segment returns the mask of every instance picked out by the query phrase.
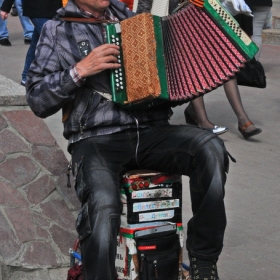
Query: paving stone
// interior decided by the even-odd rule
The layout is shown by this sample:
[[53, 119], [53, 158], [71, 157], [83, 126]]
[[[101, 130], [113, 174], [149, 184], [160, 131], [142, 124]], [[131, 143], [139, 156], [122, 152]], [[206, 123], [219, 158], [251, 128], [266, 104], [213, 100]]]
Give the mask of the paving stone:
[[38, 145], [44, 145], [55, 146], [56, 142], [43, 120], [35, 116], [34, 113], [29, 110], [20, 110], [16, 111], [12, 111], [4, 112], [3, 115], [8, 119], [11, 124], [25, 139], [31, 143]]
[[64, 280], [66, 279], [67, 273], [69, 269], [69, 267], [65, 268], [61, 268], [53, 269], [49, 269], [49, 272], [50, 280]]
[[[72, 233], [68, 230], [71, 228], [73, 228], [73, 226], [68, 227], [65, 229], [62, 228], [56, 225], [53, 225], [50, 229], [51, 234], [54, 241], [63, 254], [68, 256], [69, 254], [69, 250], [70, 248], [77, 238], [77, 233]], [[60, 237], [64, 236], [63, 237], [63, 238]]]
[[41, 227], [37, 226], [36, 228], [37, 236], [38, 239], [48, 240], [50, 236], [49, 235], [48, 231], [45, 229]]
[[273, 17], [272, 21], [272, 25], [273, 29], [280, 29], [280, 16], [273, 16], [272, 19]]
[[0, 205], [2, 206], [6, 206], [15, 207], [13, 206], [22, 207], [28, 207], [29, 205], [28, 201], [26, 199], [23, 195], [23, 194], [19, 192], [19, 190], [13, 188], [8, 184], [0, 181], [0, 187], [1, 191], [0, 200]]
[[8, 126], [7, 122], [0, 113], [0, 130], [1, 130]]
[[32, 146], [32, 154], [35, 159], [45, 168], [51, 173], [56, 176], [67, 173], [67, 169], [68, 163], [66, 158], [62, 150], [57, 147], [37, 146]]
[[6, 155], [0, 150], [0, 163], [4, 161], [6, 159]]
[[31, 242], [27, 245], [27, 249], [23, 256], [22, 263], [24, 266], [31, 267], [35, 268], [33, 267], [47, 266], [49, 267], [54, 266], [58, 266], [59, 264], [56, 259], [56, 255], [54, 250], [49, 242], [40, 242], [34, 241], [36, 242]]
[[50, 225], [48, 224], [50, 224], [48, 220], [43, 217], [41, 213], [37, 213], [33, 212], [33, 220], [35, 225], [46, 227]]
[[20, 242], [23, 243], [31, 241], [36, 239], [36, 232], [34, 224], [33, 225], [32, 214], [29, 208], [9, 208], [5, 210], [6, 214], [14, 228], [17, 236]]
[[43, 176], [39, 178], [25, 187], [24, 189], [26, 193], [28, 199], [30, 203], [37, 204], [43, 201], [51, 192], [55, 190], [56, 187], [52, 178], [48, 175], [43, 175]]
[[0, 132], [0, 141], [1, 145], [0, 149], [4, 152], [2, 153], [8, 154], [20, 152], [30, 152], [30, 148], [29, 147], [19, 136], [12, 132], [8, 130], [4, 130]]
[[17, 187], [22, 186], [30, 182], [34, 179], [37, 174], [39, 170], [38, 168], [30, 157], [26, 156], [19, 156], [14, 158], [10, 158], [0, 164], [0, 176], [1, 176], [6, 180], [10, 182]]
[[45, 269], [32, 270], [30, 269], [31, 270], [18, 271], [12, 272], [12, 273], [9, 279], [5, 279], [8, 280], [50, 280], [48, 271]]
[[8, 263], [17, 258], [21, 250], [21, 246], [18, 240], [9, 224], [3, 214], [0, 211], [0, 232], [1, 242], [0, 251], [0, 255], [5, 262]]
[[265, 44], [276, 46], [280, 46], [280, 29], [265, 29], [267, 30], [263, 30], [262, 35], [264, 45]]
[[7, 266], [0, 262], [0, 280], [6, 280], [10, 279], [11, 274], [10, 271], [11, 270], [10, 267]]
[[75, 224], [75, 220], [72, 214], [71, 214], [67, 205], [63, 200], [52, 200], [50, 201], [45, 203], [41, 203], [40, 205], [42, 209], [42, 212], [45, 216], [54, 221], [59, 225], [66, 228], [70, 229], [73, 228], [74, 224]]

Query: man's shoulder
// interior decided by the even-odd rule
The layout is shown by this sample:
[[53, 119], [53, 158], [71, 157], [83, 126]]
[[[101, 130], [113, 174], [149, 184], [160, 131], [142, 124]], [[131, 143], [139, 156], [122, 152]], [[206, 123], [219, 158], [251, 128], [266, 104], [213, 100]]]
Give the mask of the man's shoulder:
[[56, 16], [46, 22], [45, 25], [46, 26], [49, 28], [58, 26], [59, 25], [63, 22], [64, 22], [63, 18], [59, 17], [60, 16]]
[[50, 19], [47, 21], [45, 23], [42, 28], [42, 29], [41, 33], [45, 35], [47, 34], [51, 34], [51, 36], [56, 36], [60, 25], [63, 24], [63, 20], [60, 18], [55, 18], [57, 17]]

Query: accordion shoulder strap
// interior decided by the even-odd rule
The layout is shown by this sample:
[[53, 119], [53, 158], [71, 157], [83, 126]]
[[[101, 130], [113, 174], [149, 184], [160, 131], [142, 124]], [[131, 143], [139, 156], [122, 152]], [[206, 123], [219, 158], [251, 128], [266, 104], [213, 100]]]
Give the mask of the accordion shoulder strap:
[[62, 20], [72, 22], [90, 23], [94, 24], [95, 23], [116, 23], [116, 21], [103, 19], [89, 18], [80, 18], [76, 17], [78, 18], [72, 17], [61, 17]]

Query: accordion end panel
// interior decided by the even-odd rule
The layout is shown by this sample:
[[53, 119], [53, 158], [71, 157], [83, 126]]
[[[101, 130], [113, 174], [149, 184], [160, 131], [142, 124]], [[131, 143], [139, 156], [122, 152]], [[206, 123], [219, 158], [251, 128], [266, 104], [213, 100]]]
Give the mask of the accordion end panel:
[[234, 44], [240, 49], [242, 53], [246, 58], [248, 60], [252, 59], [258, 51], [258, 47], [245, 32], [240, 28], [239, 24], [227, 10], [222, 6], [218, 0], [208, 0], [204, 2], [205, 11], [217, 22], [223, 31], [230, 35], [229, 37]]
[[161, 92], [161, 88], [158, 75], [156, 53], [156, 43], [153, 24], [153, 17], [149, 13], [144, 13], [121, 22], [122, 32], [122, 42], [123, 56], [127, 87], [127, 103], [148, 99], [155, 98], [159, 96]]

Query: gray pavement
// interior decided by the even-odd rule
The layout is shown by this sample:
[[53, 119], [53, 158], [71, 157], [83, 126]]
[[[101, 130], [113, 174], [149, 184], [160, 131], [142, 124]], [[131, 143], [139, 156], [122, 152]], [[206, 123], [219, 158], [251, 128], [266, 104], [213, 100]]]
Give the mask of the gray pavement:
[[[263, 129], [262, 133], [251, 140], [245, 141], [237, 129], [237, 120], [227, 100], [222, 87], [206, 95], [205, 100], [206, 108], [211, 121], [218, 125], [228, 126], [229, 131], [221, 136], [228, 150], [238, 163], [231, 163], [226, 188], [226, 195], [225, 199], [228, 219], [228, 226], [226, 231], [224, 248], [218, 265], [221, 280], [248, 279], [246, 280], [264, 279], [271, 280], [280, 279], [280, 183], [279, 152], [280, 140], [280, 97], [279, 93], [280, 87], [280, 46], [263, 45], [261, 60], [266, 71], [267, 79], [267, 89], [240, 87], [243, 104], [248, 114], [255, 125]], [[12, 47], [0, 47], [0, 74], [19, 84], [25, 57], [28, 46], [24, 45], [21, 27], [17, 17], [9, 17], [8, 25]], [[66, 142], [62, 137], [61, 112], [45, 120], [51, 132], [68, 158], [70, 158], [66, 151]], [[175, 107], [171, 122], [175, 124], [184, 124], [183, 111], [185, 106]], [[188, 184], [188, 178], [184, 178], [185, 194], [184, 218], [185, 224], [191, 213], [187, 188]], [[272, 10], [274, 15], [280, 16], [280, 2], [275, 2]]]

